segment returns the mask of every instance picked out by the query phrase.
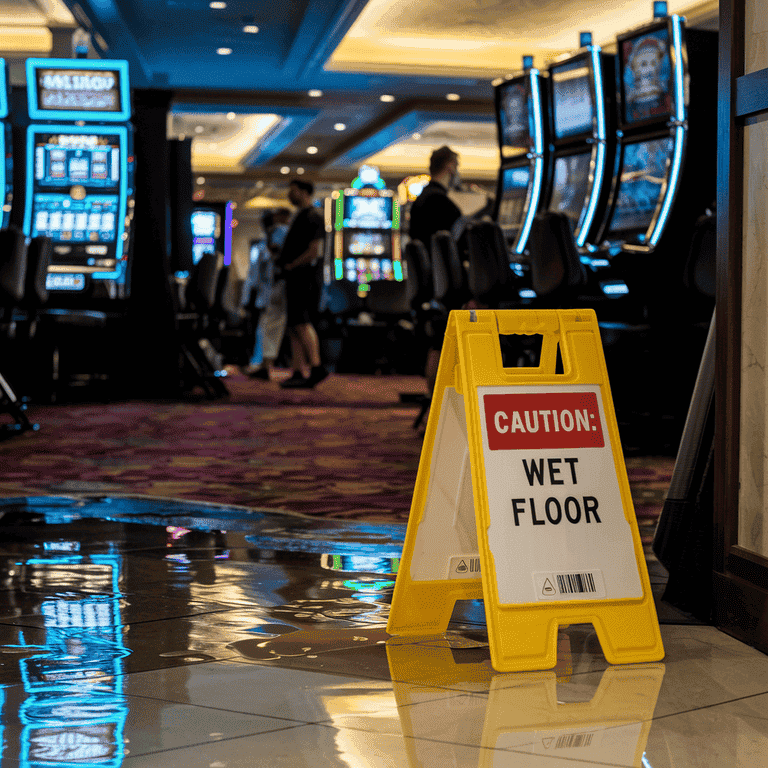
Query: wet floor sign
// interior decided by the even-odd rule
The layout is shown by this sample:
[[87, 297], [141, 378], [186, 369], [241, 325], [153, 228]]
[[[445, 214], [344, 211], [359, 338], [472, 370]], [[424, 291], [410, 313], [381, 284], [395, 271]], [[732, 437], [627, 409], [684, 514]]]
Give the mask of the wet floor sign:
[[[484, 599], [492, 666], [499, 671], [548, 670], [556, 665], [558, 625], [593, 623], [607, 661], [615, 665], [662, 660], [664, 651], [622, 454], [596, 317], [592, 310], [463, 310], [450, 313], [387, 630], [391, 635], [432, 635], [446, 631], [456, 600]], [[503, 367], [500, 336], [541, 336], [541, 353], [538, 367]], [[563, 373], [555, 373], [559, 347]]]

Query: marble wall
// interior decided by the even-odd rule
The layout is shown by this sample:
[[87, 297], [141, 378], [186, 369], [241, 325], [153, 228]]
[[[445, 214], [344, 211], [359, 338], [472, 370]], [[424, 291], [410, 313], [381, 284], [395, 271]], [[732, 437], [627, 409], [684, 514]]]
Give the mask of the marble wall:
[[[768, 192], [768, 117], [745, 128], [744, 141], [743, 284], [742, 327], [740, 461], [739, 522], [739, 545], [768, 558], [768, 372], [766, 367], [768, 362]], [[759, 3], [750, 0], [749, 5], [759, 7]], [[768, 21], [763, 21], [764, 28], [768, 28]]]
[[745, 11], [745, 73], [748, 74], [768, 67], [768, 14], [763, 0], [747, 0]]

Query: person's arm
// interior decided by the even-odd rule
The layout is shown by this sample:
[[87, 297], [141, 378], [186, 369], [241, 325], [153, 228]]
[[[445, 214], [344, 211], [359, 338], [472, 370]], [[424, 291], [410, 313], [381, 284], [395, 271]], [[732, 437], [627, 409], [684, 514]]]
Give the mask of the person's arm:
[[319, 257], [324, 240], [321, 237], [310, 242], [309, 246], [304, 252], [291, 262], [285, 265], [285, 270], [290, 271], [305, 264], [312, 263]]

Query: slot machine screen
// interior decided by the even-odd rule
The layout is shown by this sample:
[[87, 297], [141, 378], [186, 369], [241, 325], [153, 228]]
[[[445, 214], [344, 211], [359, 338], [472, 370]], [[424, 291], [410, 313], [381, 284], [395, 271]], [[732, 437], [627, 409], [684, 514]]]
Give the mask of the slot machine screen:
[[555, 139], [560, 139], [592, 131], [595, 106], [591, 82], [592, 72], [585, 59], [580, 58], [560, 66], [552, 67], [550, 71], [550, 81], [552, 85]]
[[344, 278], [359, 285], [365, 285], [373, 281], [388, 280], [395, 280], [395, 278], [392, 258], [374, 258], [356, 257], [348, 256], [344, 261]]
[[524, 80], [516, 80], [499, 86], [498, 97], [498, 109], [501, 151], [505, 157], [528, 149], [531, 143], [531, 119], [528, 101], [528, 90]]
[[564, 213], [571, 219], [576, 227], [586, 206], [587, 199], [589, 192], [589, 184], [591, 152], [557, 157], [554, 166], [554, 178], [552, 194], [548, 210]]
[[524, 216], [530, 178], [530, 168], [527, 166], [508, 168], [502, 170], [500, 198], [497, 221], [502, 228], [507, 230], [519, 227]]
[[374, 197], [353, 195], [344, 195], [343, 228], [372, 229], [392, 229], [393, 198], [388, 196], [378, 196]]
[[623, 152], [623, 159], [616, 199], [609, 226], [608, 238], [626, 236], [633, 233], [638, 233], [640, 242], [644, 241], [646, 232], [652, 222], [668, 172], [668, 168], [674, 148], [674, 141], [670, 136], [660, 139], [638, 142], [625, 145]]
[[31, 237], [42, 235], [50, 237], [54, 244], [53, 264], [67, 264], [92, 272], [107, 272], [116, 268], [119, 239], [122, 234], [121, 189], [125, 182], [121, 178], [124, 147], [119, 133], [62, 133], [34, 132], [31, 136], [32, 190], [29, 227], [25, 227]]
[[621, 42], [620, 47], [621, 74], [623, 95], [622, 103], [623, 123], [630, 124], [667, 115], [673, 111], [669, 30], [662, 28]]
[[215, 253], [217, 240], [221, 233], [221, 217], [217, 212], [210, 210], [195, 210], [191, 216], [191, 220], [193, 240], [193, 261], [196, 265], [205, 253]]

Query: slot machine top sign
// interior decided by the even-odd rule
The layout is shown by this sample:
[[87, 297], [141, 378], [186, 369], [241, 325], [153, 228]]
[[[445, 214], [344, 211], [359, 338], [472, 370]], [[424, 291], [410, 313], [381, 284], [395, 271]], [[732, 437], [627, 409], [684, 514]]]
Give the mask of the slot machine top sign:
[[27, 79], [29, 114], [32, 119], [43, 120], [62, 119], [118, 122], [130, 119], [128, 66], [126, 61], [107, 60], [27, 59]]

